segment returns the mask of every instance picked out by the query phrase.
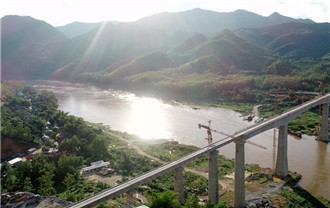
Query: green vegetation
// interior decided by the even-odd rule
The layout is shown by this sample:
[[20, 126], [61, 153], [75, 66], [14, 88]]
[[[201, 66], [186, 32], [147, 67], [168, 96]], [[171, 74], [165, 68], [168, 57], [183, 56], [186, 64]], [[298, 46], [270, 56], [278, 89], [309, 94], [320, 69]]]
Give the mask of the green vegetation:
[[146, 145], [144, 140], [135, 140], [135, 144], [137, 144], [142, 150], [148, 154], [160, 159], [161, 160], [167, 162], [172, 161], [188, 154], [197, 150], [198, 150], [198, 148], [194, 146], [190, 145], [185, 145], [177, 143], [179, 142], [173, 141], [165, 141], [165, 142]]
[[[111, 162], [111, 166], [115, 169], [117, 173], [127, 177], [134, 177], [157, 167], [161, 164], [151, 160], [138, 154], [135, 150], [128, 148], [126, 143], [111, 134], [105, 133], [102, 129], [84, 122], [81, 118], [77, 118], [57, 109], [57, 102], [52, 93], [46, 92], [37, 92], [31, 88], [27, 87], [23, 87], [9, 98], [3, 106], [2, 110], [9, 118], [8, 114], [13, 115], [2, 128], [7, 128], [2, 132], [5, 137], [17, 140], [27, 140], [31, 137], [36, 139], [31, 142], [42, 147], [51, 146], [54, 140], [59, 143], [59, 154], [47, 156], [43, 154], [35, 154], [31, 161], [20, 162], [13, 168], [6, 163], [2, 167], [2, 181], [1, 188], [10, 191], [28, 191], [38, 193], [43, 196], [48, 196], [55, 195], [63, 199], [75, 202], [110, 187], [104, 183], [87, 181], [80, 176], [78, 169], [83, 165], [89, 165], [89, 163], [100, 159]], [[165, 142], [165, 143], [149, 146], [143, 149], [148, 153], [152, 148], [156, 148], [162, 154], [154, 155], [167, 161], [171, 161], [198, 149], [197, 147], [182, 145], [175, 142]], [[144, 192], [149, 199], [156, 199], [158, 195], [167, 190], [173, 190], [173, 174], [167, 174], [152, 181], [147, 184], [148, 188], [139, 187], [139, 190]], [[188, 172], [184, 172], [184, 178], [185, 194], [188, 198], [196, 194], [201, 195], [207, 195], [207, 180], [203, 177]], [[21, 126], [30, 129], [30, 137], [13, 137], [14, 133], [10, 134], [7, 132], [16, 132], [15, 119], [19, 119], [22, 114], [25, 118], [21, 120]], [[125, 133], [114, 132], [115, 134], [123, 136], [129, 139], [136, 139], [136, 137]], [[44, 140], [40, 138], [51, 130], [49, 139]], [[34, 115], [40, 122], [30, 122]], [[42, 122], [42, 128], [35, 128]], [[25, 108], [19, 108], [20, 104], [24, 104]], [[135, 143], [142, 145], [137, 139]], [[39, 98], [37, 102], [33, 97]]]
[[276, 207], [282, 207], [289, 208], [294, 207], [298, 208], [303, 207], [313, 207], [318, 208], [323, 207], [325, 208], [330, 207], [330, 202], [320, 197], [316, 198], [309, 193], [305, 190], [299, 187], [287, 188], [287, 187], [281, 189], [278, 194], [271, 197], [270, 200], [275, 206]]
[[157, 195], [157, 196], [152, 198], [151, 204], [151, 208], [180, 208], [181, 206], [180, 201], [179, 203], [178, 196], [179, 194], [172, 191], [166, 191], [162, 193]]
[[[127, 143], [117, 137], [119, 136], [128, 139], [138, 146], [145, 152], [164, 161], [169, 162], [197, 150], [197, 147], [184, 145], [171, 141], [156, 141], [147, 145], [136, 136], [123, 133], [110, 131], [110, 134], [104, 131], [104, 127], [98, 127], [87, 123], [80, 118], [73, 117], [62, 111], [57, 110], [57, 102], [52, 93], [46, 92], [37, 92], [30, 88], [22, 88], [8, 98], [1, 109], [8, 120], [2, 128], [7, 128], [1, 133], [8, 138], [19, 140], [26, 140], [42, 147], [51, 146], [53, 141], [58, 141], [60, 154], [52, 156], [46, 156], [42, 154], [35, 154], [31, 161], [20, 162], [13, 168], [5, 163], [2, 167], [1, 173], [2, 181], [1, 188], [10, 191], [26, 191], [38, 193], [44, 196], [55, 195], [63, 199], [75, 202], [110, 187], [104, 183], [87, 181], [80, 176], [78, 168], [100, 159], [109, 161], [118, 174], [123, 175], [125, 180], [160, 166], [159, 162], [151, 160], [138, 154], [134, 149], [127, 148]], [[207, 179], [201, 176], [184, 171], [184, 193], [187, 200], [184, 206], [177, 203], [177, 194], [173, 192], [174, 180], [173, 172], [166, 174], [138, 188], [149, 200], [152, 207], [225, 207], [232, 202], [232, 192], [228, 191], [219, 205], [215, 206], [209, 203], [204, 205], [198, 204], [197, 196], [207, 196]], [[232, 173], [234, 169], [234, 161], [219, 155], [219, 178], [223, 179], [225, 175]], [[195, 169], [202, 172], [207, 172], [209, 159], [205, 156], [188, 163], [186, 167]], [[280, 196], [286, 198], [289, 208], [292, 200], [297, 200], [301, 206], [310, 206], [307, 202], [288, 192], [282, 191]], [[258, 181], [247, 186], [249, 191], [264, 186], [270, 181], [265, 177], [260, 177]], [[98, 207], [106, 207], [111, 204], [115, 207], [119, 207], [126, 203], [120, 197], [107, 203], [102, 204]], [[246, 169], [251, 172], [257, 173], [261, 170], [259, 166], [255, 164], [246, 165]], [[21, 129], [16, 127], [19, 118], [26, 137], [19, 137], [17, 131]], [[40, 138], [48, 132], [51, 138], [44, 140]], [[327, 203], [326, 199], [322, 201], [312, 203]], [[39, 99], [34, 101], [33, 96]], [[289, 104], [283, 103], [284, 107]]]
[[212, 102], [208, 104], [208, 103], [205, 105], [209, 105], [214, 107], [218, 107], [231, 109], [235, 111], [243, 114], [244, 115], [251, 114], [253, 108], [253, 104], [249, 103], [242, 103], [227, 101], [219, 99], [219, 100]]
[[299, 131], [304, 134], [311, 135], [318, 135], [318, 128], [320, 128], [320, 125], [321, 119], [316, 109], [313, 109], [313, 110], [306, 112], [303, 114], [302, 114], [293, 120], [289, 123], [289, 129], [296, 131]]
[[41, 138], [46, 131], [46, 123], [49, 119], [53, 117], [56, 111], [58, 105], [57, 100], [53, 94], [49, 92], [44, 91], [37, 93], [31, 87], [26, 87], [16, 93], [16, 95], [9, 98], [3, 105], [1, 109], [1, 136], [14, 139], [24, 140], [38, 145], [42, 144]]
[[[225, 176], [234, 172], [234, 160], [225, 158], [223, 155], [218, 155], [218, 159], [219, 177], [220, 179], [224, 179]], [[205, 172], [208, 171], [208, 156], [204, 156], [200, 158], [192, 161], [187, 164], [187, 167], [194, 168]]]
[[[272, 116], [274, 109], [273, 98], [267, 97], [265, 93], [272, 93], [277, 89], [281, 92], [294, 95], [296, 91], [308, 92], [319, 92], [320, 87], [317, 81], [322, 80], [326, 83], [330, 81], [330, 57], [328, 41], [328, 24], [303, 24], [291, 23], [255, 29], [240, 29], [235, 33], [225, 30], [208, 39], [202, 35], [197, 35], [178, 45], [187, 35], [180, 32], [148, 29], [131, 24], [106, 24], [96, 30], [61, 44], [66, 38], [47, 23], [28, 17], [11, 16], [3, 18], [4, 26], [18, 24], [20, 29], [12, 35], [3, 38], [3, 47], [4, 75], [15, 75], [57, 78], [94, 84], [103, 87], [112, 87], [172, 99], [185, 100], [230, 108], [245, 114], [250, 113], [254, 104], [261, 104], [260, 115], [264, 117]], [[100, 159], [110, 161], [113, 168], [126, 179], [133, 177], [159, 166], [160, 163], [142, 156], [112, 135], [104, 133], [101, 128], [90, 126], [82, 119], [71, 116], [64, 112], [57, 110], [58, 104], [54, 94], [44, 91], [39, 93], [28, 87], [22, 88], [17, 84], [3, 83], [1, 101], [5, 102], [1, 108], [1, 134], [2, 138], [25, 142], [34, 146], [46, 148], [52, 147], [55, 142], [59, 143], [59, 154], [46, 156], [42, 154], [35, 154], [32, 161], [20, 162], [13, 168], [4, 164], [1, 170], [1, 187], [11, 191], [21, 190], [36, 192], [44, 196], [55, 195], [67, 200], [76, 201], [107, 188], [106, 184], [89, 182], [81, 178], [78, 172], [79, 167]], [[179, 207], [176, 194], [167, 190], [173, 190], [173, 176], [168, 174], [149, 183], [146, 189], [141, 187], [152, 201], [152, 207]], [[145, 145], [135, 140], [134, 141], [143, 151], [166, 162], [171, 161], [198, 149], [196, 147], [180, 145], [175, 142]], [[184, 207], [199, 207], [195, 194], [204, 195], [207, 184], [204, 178], [185, 172], [185, 193], [189, 198]], [[316, 108], [291, 121], [289, 129], [299, 130], [307, 134], [317, 134], [318, 113]], [[283, 190], [280, 196], [285, 198], [285, 207], [297, 206], [291, 201], [296, 200], [299, 206], [322, 206], [308, 196], [302, 197], [302, 190], [294, 188], [294, 193]], [[219, 156], [219, 178], [234, 171], [233, 161]], [[282, 98], [279, 102], [278, 113], [307, 100]], [[201, 171], [207, 170], [207, 156], [188, 163], [187, 167], [195, 168]], [[22, 54], [19, 45], [25, 45], [32, 49], [30, 53]], [[247, 164], [246, 168], [251, 171], [258, 171], [259, 167]], [[260, 177], [257, 185], [267, 182], [267, 178]], [[330, 85], [325, 85], [322, 93], [330, 92]], [[229, 191], [224, 197], [228, 202], [232, 195]], [[46, 45], [48, 54], [41, 54]], [[208, 203], [205, 207], [215, 207]], [[224, 203], [216, 207], [226, 207]], [[44, 32], [34, 33], [40, 29]], [[194, 13], [202, 12], [197, 9]]]
[[88, 182], [83, 180], [76, 168], [82, 165], [83, 161], [81, 157], [73, 156], [62, 156], [57, 160], [54, 158], [49, 158], [42, 154], [36, 154], [31, 161], [20, 162], [13, 168], [5, 162], [2, 167], [2, 188], [5, 188], [9, 191], [17, 191], [17, 190], [33, 192], [37, 193], [43, 196], [48, 196], [57, 195], [61, 198], [71, 201], [77, 201], [89, 196], [94, 193], [96, 193], [110, 186], [102, 183]]
[[[155, 168], [161, 164], [142, 156], [127, 148], [127, 144], [108, 134], [103, 133], [102, 129], [87, 125], [81, 118], [77, 118], [57, 109], [57, 101], [54, 94], [46, 91], [36, 92], [32, 87], [23, 87], [10, 97], [3, 105], [1, 109], [2, 113], [2, 122], [1, 131], [2, 137], [8, 138], [19, 141], [27, 141], [37, 146], [41, 147], [52, 146], [53, 141], [59, 142], [59, 154], [47, 156], [43, 154], [35, 154], [31, 161], [19, 162], [13, 169], [8, 165], [2, 166], [1, 173], [2, 180], [1, 187], [11, 191], [15, 191], [19, 190], [37, 192], [42, 196], [56, 195], [66, 200], [75, 201], [82, 199], [109, 187], [108, 185], [102, 183], [88, 182], [81, 178], [78, 168], [91, 162], [99, 160], [111, 161], [111, 165], [116, 171], [116, 172], [125, 176], [136, 176]], [[48, 139], [42, 139], [46, 134], [50, 135]]]
[[[142, 140], [136, 137], [126, 135], [125, 138], [130, 139], [137, 145], [146, 153], [160, 159], [160, 160], [168, 162], [175, 160], [183, 156], [198, 150], [198, 148], [194, 146], [188, 145], [179, 144], [178, 142], [174, 141], [169, 141], [157, 142], [157, 141], [153, 144], [151, 143], [147, 144]], [[223, 155], [218, 155], [219, 178], [223, 179], [225, 175], [231, 174], [234, 170], [234, 160], [225, 158]], [[188, 163], [185, 167], [194, 168], [201, 171], [208, 172], [208, 156], [204, 156]]]
[[219, 204], [215, 206], [210, 202], [204, 205], [200, 205], [198, 202], [198, 199], [196, 195], [191, 196], [188, 198], [183, 206], [180, 203], [178, 199], [178, 193], [171, 191], [168, 190], [159, 194], [156, 194], [156, 196], [152, 197], [151, 202], [149, 205], [152, 208], [225, 208], [227, 207], [225, 202], [221, 200]]

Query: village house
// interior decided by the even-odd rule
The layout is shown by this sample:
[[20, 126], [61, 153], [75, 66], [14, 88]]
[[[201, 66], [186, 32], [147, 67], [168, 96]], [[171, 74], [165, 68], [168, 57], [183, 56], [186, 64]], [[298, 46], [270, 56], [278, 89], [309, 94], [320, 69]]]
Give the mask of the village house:
[[104, 162], [103, 160], [99, 160], [101, 161], [92, 162], [90, 166], [86, 167], [81, 169], [81, 174], [83, 175], [96, 172], [97, 171], [99, 171], [105, 168], [107, 168], [111, 165], [110, 164], [109, 162]]

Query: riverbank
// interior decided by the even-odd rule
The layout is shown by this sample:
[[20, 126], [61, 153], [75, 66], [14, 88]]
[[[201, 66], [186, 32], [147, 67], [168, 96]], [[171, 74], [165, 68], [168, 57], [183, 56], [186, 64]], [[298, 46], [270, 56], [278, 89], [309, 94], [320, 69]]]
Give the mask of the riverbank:
[[[289, 206], [293, 203], [297, 203], [303, 207], [330, 207], [330, 202], [321, 197], [315, 197], [297, 185], [301, 177], [300, 174], [290, 172], [290, 175], [283, 181], [277, 178], [273, 178], [271, 169], [267, 168], [262, 168], [255, 164], [246, 164], [246, 197], [248, 205], [255, 205], [259, 203], [268, 204], [274, 207], [284, 207]], [[122, 141], [126, 142], [129, 148], [133, 149], [141, 155], [157, 161], [163, 164], [170, 162], [182, 156], [197, 150], [199, 148], [189, 145], [184, 145], [173, 141], [161, 140], [148, 140], [148, 142], [136, 136], [125, 133], [114, 131], [104, 128], [100, 124], [96, 126], [102, 129], [109, 134], [116, 137]], [[221, 201], [224, 202], [228, 207], [233, 206], [233, 199], [234, 183], [233, 179], [234, 161], [219, 155], [219, 181], [220, 189], [219, 193]], [[208, 160], [206, 156], [188, 163], [185, 167], [185, 172], [190, 172], [208, 179]], [[207, 200], [207, 196], [197, 196], [203, 204], [203, 200]], [[258, 201], [258, 199], [263, 199], [263, 202]], [[173, 180], [167, 182], [173, 183]]]
[[[42, 83], [32, 83], [35, 88], [42, 90], [49, 90], [54, 92], [59, 101], [59, 109], [73, 115], [95, 123], [102, 123], [111, 127], [112, 129], [137, 135], [146, 139], [150, 138], [159, 139], [171, 139], [180, 143], [190, 145], [192, 144], [199, 147], [204, 147], [207, 143], [204, 138], [207, 136], [206, 130], [197, 128], [199, 123], [207, 125], [207, 120], [212, 120], [212, 128], [230, 134], [254, 124], [253, 122], [247, 122], [242, 119], [238, 113], [224, 108], [202, 107], [176, 102], [166, 102], [151, 98], [136, 96], [130, 93], [123, 93], [112, 90], [104, 90], [91, 86], [60, 82], [44, 82]], [[300, 183], [302, 187], [314, 194], [323, 196], [330, 199], [328, 185], [330, 178], [330, 174], [323, 171], [329, 169], [330, 159], [328, 152], [328, 145], [314, 140], [314, 137], [303, 135], [301, 139], [296, 138], [288, 135], [288, 157], [289, 169], [300, 173], [304, 176]], [[246, 145], [246, 163], [257, 163], [262, 167], [269, 167], [272, 163], [272, 141], [273, 131], [268, 131], [258, 135], [251, 139], [255, 143], [265, 146], [267, 150], [258, 148], [251, 145]], [[228, 158], [234, 158], [234, 145], [229, 145], [221, 149], [221, 153]], [[220, 139], [225, 136], [214, 133], [213, 137], [215, 141]], [[197, 107], [200, 109], [195, 110], [191, 107]]]
[[[177, 104], [191, 106], [192, 109], [197, 110], [203, 107], [214, 107], [221, 108], [230, 109], [243, 115], [255, 115], [254, 107], [259, 106], [258, 110], [258, 114], [260, 118], [268, 118], [274, 116], [274, 99], [266, 96], [266, 92], [258, 94], [258, 102], [234, 102], [230, 101], [224, 97], [217, 97], [210, 99], [197, 100], [192, 98], [189, 99], [176, 96], [172, 97], [167, 94], [163, 94], [147, 93], [140, 91], [126, 89], [127, 91], [122, 91], [122, 89], [116, 89], [112, 90], [107, 88], [96, 85], [77, 83], [79, 82], [74, 82], [48, 81], [48, 82], [62, 83], [66, 83], [73, 86], [75, 85], [84, 86], [96, 87], [102, 91], [114, 91], [118, 94], [136, 95], [138, 97], [145, 97], [162, 100], [163, 102], [175, 105]], [[318, 109], [317, 107], [299, 116], [289, 123], [289, 129], [295, 131], [299, 131], [307, 135], [312, 136], [316, 136], [318, 133], [317, 126], [318, 128], [320, 122], [320, 118], [318, 115]], [[302, 101], [298, 100], [282, 99], [281, 100], [278, 105], [277, 114], [280, 114], [286, 110], [300, 104]], [[47, 82], [47, 81], [38, 81], [41, 82]]]

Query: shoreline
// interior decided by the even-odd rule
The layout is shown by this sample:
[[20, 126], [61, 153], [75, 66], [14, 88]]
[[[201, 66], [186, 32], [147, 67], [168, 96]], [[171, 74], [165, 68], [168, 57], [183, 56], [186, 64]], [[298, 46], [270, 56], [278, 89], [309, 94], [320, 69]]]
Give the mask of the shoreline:
[[[303, 187], [310, 187], [316, 182], [312, 182], [315, 178], [316, 180], [315, 176], [307, 171], [304, 175], [306, 174], [307, 178], [306, 179], [304, 176], [302, 184], [305, 186]], [[313, 141], [308, 141], [312, 138], [303, 135], [302, 141], [305, 141], [303, 142], [299, 142], [297, 148], [301, 147], [305, 148], [305, 146], [310, 144], [312, 142], [315, 144], [311, 145], [316, 148], [318, 148], [319, 145], [316, 143], [314, 143], [314, 138]], [[300, 172], [302, 168], [300, 168], [299, 163], [296, 163], [296, 158], [291, 158], [291, 161], [294, 161], [295, 164], [292, 166], [290, 165], [292, 170]], [[250, 161], [254, 162], [255, 161], [263, 167], [268, 167], [267, 163], [265, 166], [265, 162], [260, 163], [255, 160], [255, 157], [257, 156], [252, 156], [253, 158], [250, 157]], [[178, 139], [175, 137], [173, 139], [185, 144], [191, 144], [191, 141], [186, 140], [186, 142], [181, 142], [186, 139], [182, 137], [179, 137], [182, 139]], [[188, 111], [193, 113], [200, 114], [199, 111], [200, 110], [195, 110], [189, 109], [193, 106], [191, 105], [189, 105], [187, 109], [184, 111], [188, 110]], [[131, 131], [123, 130], [121, 129], [123, 128], [118, 128], [118, 124], [117, 126], [112, 126], [112, 122], [110, 122], [111, 127], [114, 129], [117, 129], [124, 132], [125, 131], [129, 132]], [[93, 88], [95, 88], [95, 91], [103, 91], [98, 89], [101, 89], [92, 85], [87, 85], [85, 86], [90, 86]], [[221, 153], [228, 156], [228, 158], [234, 158], [230, 153], [229, 155], [226, 153], [228, 151], [226, 150], [225, 149], [226, 152], [225, 153]], [[261, 153], [257, 155], [262, 155], [266, 156], [269, 154], [267, 153]], [[88, 119], [89, 118], [85, 116], [81, 114], [82, 115], [78, 115], [78, 117], [80, 116], [86, 118], [84, 119]], [[179, 105], [183, 105], [187, 103], [188, 104], [192, 104], [187, 102], [185, 103], [178, 103]], [[203, 130], [201, 139], [204, 138], [204, 134], [205, 132]], [[102, 120], [99, 121], [104, 123], [107, 124], [104, 119]], [[206, 105], [198, 105], [201, 106], [206, 106], [207, 109], [210, 106]], [[229, 108], [225, 108], [217, 106], [217, 108], [227, 109]], [[257, 141], [262, 144], [262, 140], [256, 139], [260, 141]], [[179, 134], [175, 134], [176, 136], [180, 136], [180, 132]], [[294, 141], [290, 143], [296, 143], [298, 142]], [[89, 121], [93, 121], [93, 119], [89, 119]], [[315, 158], [319, 156], [315, 154]], [[197, 145], [197, 146], [202, 147], [201, 145]], [[94, 92], [94, 90], [91, 90], [91, 92]], [[197, 120], [197, 123], [201, 121]], [[193, 128], [195, 128], [195, 124], [192, 125], [194, 125]], [[267, 133], [265, 136], [269, 136]], [[195, 145], [197, 144], [195, 141], [193, 144], [195, 143]], [[188, 136], [191, 136], [189, 133]], [[249, 144], [249, 148], [251, 149], [250, 146]], [[306, 166], [301, 166], [301, 167], [305, 167]], [[165, 100], [161, 100], [162, 102]], [[239, 115], [237, 114], [235, 113], [235, 115]], [[197, 131], [198, 135], [200, 135]], [[199, 144], [200, 144], [199, 140], [198, 143]], [[289, 164], [293, 164], [293, 162], [291, 163]], [[319, 192], [318, 190], [315, 192]], [[68, 83], [71, 84], [72, 86], [72, 83]], [[267, 148], [270, 149], [270, 147]], [[305, 158], [304, 155], [303, 158]], [[207, 115], [209, 114], [204, 114]], [[324, 146], [323, 144], [322, 147]]]
[[[283, 181], [276, 178], [272, 180], [267, 179], [265, 184], [261, 183], [259, 184], [264, 184], [261, 186], [258, 185], [259, 182], [253, 181], [256, 179], [249, 181], [252, 176], [256, 174], [272, 174], [270, 168], [263, 168], [257, 165], [257, 171], [251, 169], [250, 172], [246, 172], [246, 180], [248, 181], [246, 187], [246, 199], [247, 203], [251, 203], [255, 200], [266, 197], [266, 198], [270, 198], [275, 197], [279, 194], [284, 187], [289, 187], [289, 190], [293, 192], [296, 187], [304, 191], [308, 196], [308, 194], [312, 196], [309, 192], [302, 188], [299, 184], [300, 180], [303, 177], [298, 173], [290, 171], [290, 175], [283, 180]], [[140, 154], [147, 157], [158, 161], [164, 164], [172, 162], [172, 160], [166, 162], [161, 160], [157, 157], [153, 156], [141, 149], [138, 143], [143, 143], [146, 141], [138, 136], [116, 131], [111, 130], [107, 129], [103, 125], [97, 124], [93, 124], [99, 127], [104, 128], [106, 132], [123, 140]], [[225, 176], [225, 179], [219, 179], [219, 184], [221, 188], [219, 192], [220, 196], [223, 197], [228, 198], [228, 194], [233, 194], [234, 182], [229, 176]], [[191, 172], [193, 173], [207, 178], [208, 175], [206, 170], [201, 170], [197, 167], [185, 165], [185, 171]], [[145, 146], [156, 145], [161, 145], [167, 143], [174, 142], [169, 140], [164, 139], [160, 141], [154, 140]], [[330, 203], [328, 199], [318, 195], [317, 198], [323, 199], [328, 203]], [[179, 143], [180, 146], [188, 147], [189, 145]], [[245, 164], [248, 166], [254, 167], [255, 164]], [[219, 156], [225, 157], [219, 153]], [[129, 135], [127, 136], [121, 136], [123, 135]], [[234, 173], [229, 174], [233, 175]]]

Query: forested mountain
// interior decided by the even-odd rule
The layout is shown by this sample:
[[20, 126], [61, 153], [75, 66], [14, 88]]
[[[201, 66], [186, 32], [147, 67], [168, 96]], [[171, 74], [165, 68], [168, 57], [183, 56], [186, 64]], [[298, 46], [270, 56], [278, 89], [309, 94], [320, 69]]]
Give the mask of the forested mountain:
[[330, 24], [328, 23], [315, 24], [293, 23], [291, 22], [267, 27], [257, 28], [248, 28], [238, 29], [235, 33], [240, 37], [260, 47], [262, 47], [272, 53], [288, 58], [297, 59], [305, 57], [319, 58], [330, 52]]
[[[251, 96], [251, 89], [270, 89], [276, 86], [282, 86], [289, 89], [312, 89], [316, 87], [308, 84], [297, 83], [304, 81], [308, 83], [314, 77], [321, 77], [325, 79], [329, 76], [328, 58], [330, 53], [329, 28], [329, 23], [314, 23], [309, 20], [297, 20], [275, 13], [266, 17], [242, 10], [226, 13], [221, 13], [199, 9], [181, 12], [156, 14], [131, 23], [122, 23], [104, 22], [89, 32], [67, 40], [63, 34], [47, 23], [28, 17], [8, 16], [3, 18], [2, 39], [2, 70], [3, 78], [47, 78], [70, 81], [87, 82], [103, 87], [112, 87], [122, 89], [165, 94], [180, 96], [194, 92], [194, 99], [213, 97], [224, 95], [233, 100], [242, 100], [243, 95], [245, 100], [253, 101], [256, 95]], [[235, 97], [238, 93], [241, 97]]]
[[272, 14], [268, 17], [266, 17], [250, 12], [243, 10], [237, 10], [233, 12], [218, 12], [200, 9], [201, 8], [196, 8], [191, 10], [173, 13], [168, 13], [168, 12], [157, 14], [147, 17], [141, 19], [136, 22], [136, 24], [146, 27], [150, 28], [154, 28], [168, 30], [202, 33], [209, 36], [212, 36], [216, 33], [221, 31], [225, 29], [233, 30], [244, 27], [245, 28], [254, 28], [278, 24], [288, 22], [293, 22], [314, 23], [311, 20], [295, 19], [283, 16], [277, 13]]
[[63, 44], [66, 39], [64, 35], [46, 22], [34, 19], [34, 18], [26, 16], [6, 16], [1, 19], [2, 28], [1, 33], [1, 58], [2, 78], [7, 79], [7, 78], [20, 79], [35, 77], [44, 77], [50, 74], [56, 65], [52, 60], [53, 57], [63, 45]]
[[78, 36], [89, 32], [97, 27], [101, 25], [101, 23], [90, 23], [78, 22], [74, 22], [63, 26], [58, 26], [55, 28], [62, 32], [65, 36], [69, 38], [73, 38]]
[[165, 51], [176, 45], [185, 39], [190, 34], [181, 32], [164, 31], [160, 30], [148, 29], [134, 24], [126, 23], [115, 25], [111, 23], [105, 23], [89, 33], [72, 39], [66, 42], [66, 43], [58, 54], [55, 59], [58, 64], [58, 68], [53, 75], [57, 78], [61, 78], [66, 77], [71, 74], [86, 72], [96, 72], [107, 69], [112, 69], [111, 65], [117, 65], [127, 60], [147, 52], [158, 51]]

